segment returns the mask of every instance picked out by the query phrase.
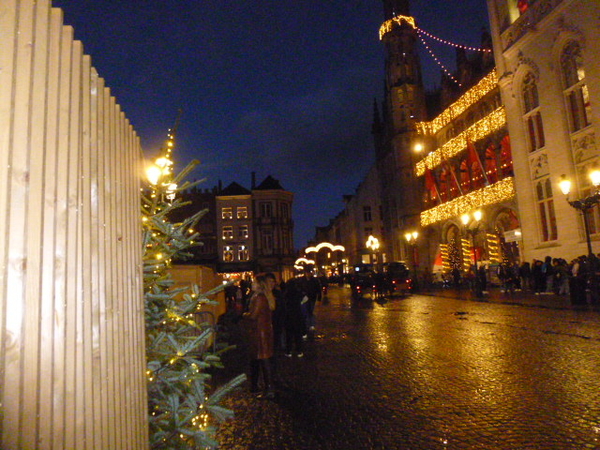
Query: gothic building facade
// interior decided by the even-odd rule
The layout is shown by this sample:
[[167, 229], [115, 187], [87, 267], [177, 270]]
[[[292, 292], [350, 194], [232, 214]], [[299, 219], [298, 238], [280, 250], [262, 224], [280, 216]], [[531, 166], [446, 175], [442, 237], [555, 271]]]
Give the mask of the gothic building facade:
[[[488, 9], [502, 101], [505, 106], [513, 152], [516, 191], [521, 214], [523, 255], [526, 260], [541, 259], [547, 255], [569, 259], [588, 253], [585, 226], [582, 215], [568, 203], [559, 189], [559, 182], [564, 174], [573, 181], [572, 199], [585, 197], [594, 189], [587, 174], [599, 163], [600, 149], [595, 137], [600, 134], [600, 59], [598, 51], [600, 47], [600, 3], [596, 0], [488, 0]], [[600, 215], [596, 205], [588, 216], [587, 225], [594, 254], [600, 252]]]

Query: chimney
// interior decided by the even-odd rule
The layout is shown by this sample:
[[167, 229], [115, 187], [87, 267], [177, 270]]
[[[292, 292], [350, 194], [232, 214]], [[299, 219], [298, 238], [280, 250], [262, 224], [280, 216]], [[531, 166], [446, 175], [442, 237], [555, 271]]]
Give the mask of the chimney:
[[253, 191], [256, 187], [256, 172], [252, 171], [251, 174], [251, 188]]

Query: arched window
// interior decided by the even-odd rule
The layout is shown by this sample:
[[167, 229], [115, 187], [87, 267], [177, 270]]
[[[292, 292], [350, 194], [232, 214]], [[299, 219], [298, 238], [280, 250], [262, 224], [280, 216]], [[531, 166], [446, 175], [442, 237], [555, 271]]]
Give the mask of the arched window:
[[507, 134], [501, 141], [501, 148], [500, 155], [501, 169], [502, 177], [514, 176], [513, 167], [512, 154], [511, 150], [510, 139]]
[[591, 109], [588, 89], [585, 81], [585, 71], [583, 65], [583, 60], [580, 45], [576, 42], [572, 40], [564, 49], [561, 56], [560, 62], [562, 73], [564, 93], [567, 109], [569, 116], [569, 125], [571, 133], [590, 125]]
[[448, 193], [449, 189], [449, 175], [448, 171], [445, 167], [440, 173], [439, 182], [439, 191], [442, 202], [448, 201], [449, 197]]
[[482, 188], [484, 184], [484, 175], [479, 161], [472, 161], [471, 164], [471, 185], [474, 190]]
[[535, 78], [532, 73], [528, 73], [524, 79], [522, 88], [523, 110], [524, 108], [523, 121], [527, 130], [527, 138], [529, 151], [533, 152], [545, 146], [545, 142], [543, 124], [539, 106], [538, 92]]
[[471, 192], [471, 179], [469, 171], [468, 159], [461, 160], [460, 169], [460, 181], [463, 192]]
[[494, 183], [498, 181], [497, 160], [496, 149], [493, 143], [486, 149], [485, 156], [485, 168], [488, 180], [490, 184]]
[[538, 204], [539, 222], [539, 226], [541, 233], [541, 240], [544, 242], [557, 240], [557, 227], [555, 213], [553, 203], [553, 193], [550, 178], [546, 178], [536, 183], [536, 195]]

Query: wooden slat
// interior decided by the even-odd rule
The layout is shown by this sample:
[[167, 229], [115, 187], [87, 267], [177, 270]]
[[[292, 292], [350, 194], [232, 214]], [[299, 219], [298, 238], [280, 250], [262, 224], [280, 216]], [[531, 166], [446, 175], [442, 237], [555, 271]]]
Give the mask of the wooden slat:
[[140, 141], [115, 99], [91, 65], [90, 57], [84, 55], [81, 43], [73, 40], [73, 29], [62, 25], [62, 12], [50, 7], [50, 0], [3, 0], [0, 4], [0, 156], [0, 330], [0, 392], [2, 408], [0, 419], [0, 448], [75, 449], [144, 449], [148, 448], [144, 342], [144, 308], [142, 290], [138, 165], [141, 159]]

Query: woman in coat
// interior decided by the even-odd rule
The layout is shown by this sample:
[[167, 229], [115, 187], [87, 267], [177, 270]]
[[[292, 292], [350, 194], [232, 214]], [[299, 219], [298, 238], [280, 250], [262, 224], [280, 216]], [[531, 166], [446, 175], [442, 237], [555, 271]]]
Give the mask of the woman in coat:
[[272, 312], [275, 308], [275, 299], [267, 281], [265, 276], [259, 274], [255, 279], [252, 286], [252, 294], [246, 316], [251, 320], [249, 340], [250, 347], [251, 367], [250, 379], [251, 383], [251, 391], [258, 392], [259, 380], [261, 373], [263, 378], [265, 397], [270, 398], [274, 397], [272, 368], [270, 359], [272, 358], [274, 349], [274, 338], [272, 320]]

